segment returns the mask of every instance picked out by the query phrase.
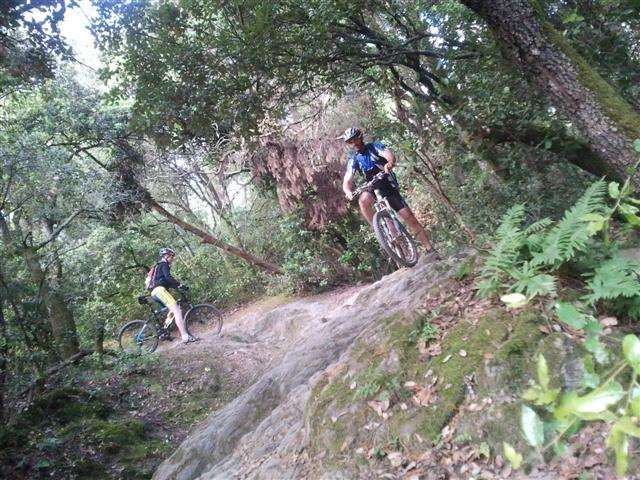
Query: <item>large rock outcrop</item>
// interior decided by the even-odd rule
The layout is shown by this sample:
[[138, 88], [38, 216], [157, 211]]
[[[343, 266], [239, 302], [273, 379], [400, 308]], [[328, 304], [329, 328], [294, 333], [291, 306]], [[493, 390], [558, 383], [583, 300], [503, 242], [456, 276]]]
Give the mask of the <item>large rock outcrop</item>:
[[[282, 342], [282, 352], [251, 387], [215, 414], [195, 432], [157, 469], [153, 479], [218, 479], [241, 478], [287, 479], [408, 478], [451, 478], [452, 472], [462, 478], [486, 465], [486, 478], [505, 478], [512, 474], [500, 459], [498, 447], [504, 438], [520, 447], [516, 412], [520, 406], [518, 393], [530, 376], [532, 358], [540, 348], [562, 351], [565, 356], [578, 347], [567, 343], [561, 333], [544, 336], [535, 311], [508, 312], [498, 305], [475, 299], [472, 282], [454, 279], [467, 256], [462, 254], [437, 262], [422, 261], [414, 269], [400, 270], [376, 283], [321, 298], [304, 299], [278, 307], [242, 326], [245, 332], [260, 341]], [[472, 440], [484, 445], [480, 452], [472, 447], [453, 454], [456, 442]], [[580, 373], [581, 363], [576, 362], [574, 376]]]

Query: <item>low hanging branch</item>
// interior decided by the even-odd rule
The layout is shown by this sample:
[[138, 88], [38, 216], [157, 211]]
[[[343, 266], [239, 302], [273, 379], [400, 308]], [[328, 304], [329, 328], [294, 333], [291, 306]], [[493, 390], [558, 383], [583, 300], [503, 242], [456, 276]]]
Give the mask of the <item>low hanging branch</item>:
[[148, 192], [144, 190], [143, 199], [144, 203], [164, 217], [170, 222], [199, 237], [203, 243], [213, 245], [229, 253], [245, 260], [250, 263], [259, 267], [271, 273], [278, 274], [282, 274], [282, 270], [276, 265], [261, 259], [243, 250], [228, 244], [201, 229], [182, 220], [173, 215], [152, 198]]
[[78, 362], [85, 357], [94, 353], [94, 349], [83, 349], [81, 350], [65, 360], [55, 365], [47, 370], [20, 392], [20, 397], [29, 394], [29, 400], [31, 400], [34, 392], [42, 387], [47, 380], [52, 376], [67, 367]]
[[[252, 264], [257, 266], [270, 273], [277, 274], [283, 274], [282, 270], [276, 265], [261, 259], [241, 249], [228, 244], [207, 232], [178, 218], [167, 210], [154, 199], [148, 190], [143, 187], [135, 177], [135, 164], [142, 164], [142, 155], [125, 139], [118, 139], [116, 143], [118, 152], [108, 170], [113, 173], [122, 190], [127, 192], [151, 209], [156, 211], [170, 222], [195, 235], [201, 239], [202, 243], [213, 245]], [[121, 210], [126, 212], [127, 202], [122, 202]]]

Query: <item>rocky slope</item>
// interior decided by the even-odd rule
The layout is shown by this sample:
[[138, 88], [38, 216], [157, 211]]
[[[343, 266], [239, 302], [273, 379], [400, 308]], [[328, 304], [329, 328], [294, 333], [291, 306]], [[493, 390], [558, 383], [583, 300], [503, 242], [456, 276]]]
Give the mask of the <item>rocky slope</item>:
[[[471, 258], [463, 253], [438, 262], [421, 261], [415, 268], [401, 270], [375, 283], [324, 296], [303, 299], [237, 319], [225, 329], [225, 336], [243, 336], [252, 342], [271, 345], [262, 374], [254, 383], [195, 430], [157, 470], [153, 479], [202, 479], [255, 478], [276, 479], [419, 478], [498, 478], [517, 477], [502, 460], [500, 444], [506, 439], [519, 448], [523, 446], [518, 431], [519, 394], [530, 374], [532, 358], [541, 348], [549, 360], [567, 365], [554, 379], [556, 384], [571, 385], [583, 374], [579, 348], [563, 334], [549, 329], [534, 311], [508, 312], [498, 305], [475, 299], [471, 281], [461, 275]], [[554, 462], [529, 472], [527, 478], [564, 478], [585, 470], [606, 476], [602, 431], [592, 431], [587, 446], [570, 446], [573, 461]]]

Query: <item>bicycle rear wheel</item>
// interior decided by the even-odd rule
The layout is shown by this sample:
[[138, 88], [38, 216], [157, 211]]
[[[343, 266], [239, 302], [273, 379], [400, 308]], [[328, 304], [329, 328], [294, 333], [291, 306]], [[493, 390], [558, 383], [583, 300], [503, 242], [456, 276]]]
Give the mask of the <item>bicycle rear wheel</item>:
[[223, 322], [222, 313], [218, 308], [210, 304], [200, 304], [192, 307], [185, 315], [185, 322], [189, 333], [197, 337], [201, 337], [206, 334], [218, 335], [221, 330]]
[[[388, 256], [400, 266], [412, 267], [417, 263], [418, 257], [417, 248], [413, 239], [402, 223], [394, 221], [389, 211], [382, 210], [375, 213], [373, 219], [373, 226], [376, 237], [381, 246]], [[393, 230], [397, 230], [394, 235]]]
[[136, 355], [148, 354], [154, 352], [157, 347], [159, 339], [156, 326], [151, 323], [140, 320], [134, 320], [124, 325], [121, 329], [118, 336], [118, 340], [120, 348], [125, 354]]

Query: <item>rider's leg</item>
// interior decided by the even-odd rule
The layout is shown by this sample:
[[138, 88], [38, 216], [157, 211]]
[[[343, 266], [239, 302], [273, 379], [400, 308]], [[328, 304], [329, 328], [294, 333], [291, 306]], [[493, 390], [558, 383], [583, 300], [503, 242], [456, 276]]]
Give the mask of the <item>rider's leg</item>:
[[373, 194], [369, 192], [363, 192], [359, 197], [359, 205], [363, 216], [371, 226], [373, 221], [373, 217], [375, 213], [374, 205], [375, 201], [375, 198]]
[[189, 340], [189, 335], [187, 331], [180, 307], [178, 303], [172, 295], [163, 287], [156, 287], [151, 293], [153, 297], [157, 299], [168, 308], [171, 314], [173, 314], [174, 319], [180, 333], [183, 341]]
[[180, 306], [177, 302], [174, 306], [169, 307], [170, 312], [173, 313], [176, 325], [181, 335], [183, 341], [186, 341], [189, 337]]
[[404, 207], [397, 212], [398, 214], [405, 222], [427, 251], [432, 250], [433, 248], [429, 235], [419, 222], [412, 211], [409, 207]]

